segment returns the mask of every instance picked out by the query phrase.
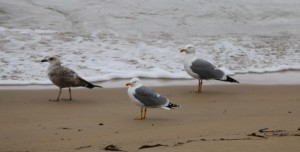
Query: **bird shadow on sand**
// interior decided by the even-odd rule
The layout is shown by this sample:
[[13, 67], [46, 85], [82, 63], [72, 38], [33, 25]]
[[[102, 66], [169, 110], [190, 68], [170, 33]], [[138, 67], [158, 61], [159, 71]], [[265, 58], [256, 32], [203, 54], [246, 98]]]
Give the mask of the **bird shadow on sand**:
[[152, 116], [145, 118], [147, 119], [139, 120], [133, 119], [131, 120], [137, 123], [141, 123], [150, 124], [153, 126], [156, 124], [164, 123], [173, 122], [176, 120], [171, 118], [167, 117], [169, 118], [163, 117], [165, 118]]
[[80, 99], [82, 98], [77, 98], [75, 99], [70, 100], [66, 99], [61, 99], [58, 101], [50, 101], [48, 100], [49, 103], [56, 104], [71, 105], [69, 104], [78, 105], [85, 105], [94, 104], [98, 104], [100, 103], [96, 100], [82, 99], [84, 98]]
[[199, 96], [199, 97], [203, 96], [207, 96], [220, 95], [231, 95], [235, 93], [233, 92], [221, 90], [212, 90], [206, 89], [208, 90], [204, 90], [200, 93], [199, 94], [196, 90], [186, 91], [186, 95]]

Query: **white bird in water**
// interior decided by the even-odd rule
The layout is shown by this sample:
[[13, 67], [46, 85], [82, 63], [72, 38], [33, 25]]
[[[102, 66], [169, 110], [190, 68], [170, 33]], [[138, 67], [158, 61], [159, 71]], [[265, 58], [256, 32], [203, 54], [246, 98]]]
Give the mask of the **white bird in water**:
[[221, 70], [215, 67], [214, 65], [207, 61], [202, 59], [197, 58], [195, 54], [195, 49], [193, 45], [189, 44], [179, 50], [181, 51], [179, 52], [185, 52], [186, 54], [184, 61], [184, 67], [187, 73], [193, 77], [194, 78], [199, 80], [198, 87], [198, 93], [201, 93], [202, 82], [203, 78], [205, 80], [216, 79], [214, 80], [226, 81], [234, 83], [239, 83], [238, 81], [228, 76]]
[[102, 86], [95, 85], [89, 82], [82, 78], [75, 72], [67, 67], [63, 66], [60, 60], [57, 56], [53, 56], [53, 57], [43, 59], [41, 62], [49, 62], [50, 64], [47, 71], [48, 72], [48, 76], [52, 83], [59, 87], [59, 92], [58, 96], [56, 100], [48, 100], [51, 101], [59, 101], [62, 89], [63, 88], [69, 88], [69, 99], [66, 100], [72, 100], [71, 89], [71, 87], [86, 87], [91, 89], [92, 88], [97, 87], [102, 88]]
[[178, 105], [170, 103], [168, 99], [162, 96], [151, 89], [145, 86], [141, 83], [140, 79], [136, 78], [133, 78], [125, 85], [129, 87], [128, 90], [128, 94], [130, 99], [136, 104], [141, 107], [141, 114], [139, 118], [136, 119], [138, 120], [142, 120], [146, 118], [147, 107], [148, 108], [162, 108], [168, 110], [170, 110], [174, 108], [175, 107], [181, 107]]

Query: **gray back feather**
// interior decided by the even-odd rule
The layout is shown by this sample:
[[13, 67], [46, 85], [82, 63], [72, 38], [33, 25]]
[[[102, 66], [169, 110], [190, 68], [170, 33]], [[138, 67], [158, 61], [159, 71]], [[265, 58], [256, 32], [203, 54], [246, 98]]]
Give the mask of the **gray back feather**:
[[223, 71], [219, 69], [217, 69], [214, 65], [209, 62], [205, 60], [200, 59], [196, 59], [198, 60], [193, 61], [191, 67], [191, 68], [193, 72], [198, 74], [201, 79], [223, 79], [221, 78], [225, 75]]
[[142, 103], [146, 106], [151, 107], [159, 107], [168, 103], [168, 99], [164, 98], [166, 97], [158, 96], [159, 94], [155, 92], [151, 89], [147, 87], [143, 86], [140, 87], [135, 90], [135, 92], [134, 97], [136, 98]]

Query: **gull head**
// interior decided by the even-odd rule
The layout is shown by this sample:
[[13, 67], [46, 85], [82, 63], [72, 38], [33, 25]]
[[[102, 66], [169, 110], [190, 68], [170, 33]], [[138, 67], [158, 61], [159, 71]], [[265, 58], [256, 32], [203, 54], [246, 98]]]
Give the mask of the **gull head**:
[[191, 44], [186, 45], [184, 48], [180, 48], [180, 52], [186, 52], [188, 54], [195, 54], [195, 49], [193, 45]]
[[138, 78], [132, 78], [127, 84], [126, 82], [126, 86], [131, 87], [135, 87], [143, 85], [142, 84], [140, 79]]
[[61, 64], [61, 62], [58, 56], [54, 56], [50, 57], [46, 57], [45, 59], [41, 60], [41, 62], [49, 62], [51, 64]]

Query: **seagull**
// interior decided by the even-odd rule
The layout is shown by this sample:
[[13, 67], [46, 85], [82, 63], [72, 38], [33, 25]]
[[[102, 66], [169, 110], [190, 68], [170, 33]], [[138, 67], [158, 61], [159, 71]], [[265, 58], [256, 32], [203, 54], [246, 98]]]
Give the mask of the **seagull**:
[[142, 120], [146, 118], [147, 107], [148, 108], [162, 108], [168, 110], [170, 110], [174, 108], [175, 107], [181, 107], [178, 105], [170, 103], [168, 99], [162, 96], [151, 89], [145, 86], [141, 83], [140, 79], [136, 78], [133, 78], [125, 85], [128, 86], [128, 93], [130, 100], [136, 104], [141, 107], [141, 114], [139, 118], [136, 118], [136, 120]]
[[51, 64], [50, 65], [47, 70], [49, 79], [53, 82], [52, 83], [59, 87], [59, 92], [58, 96], [56, 100], [51, 100], [51, 99], [48, 101], [59, 101], [60, 96], [61, 94], [62, 88], [69, 88], [69, 99], [65, 99], [68, 100], [72, 100], [71, 89], [71, 87], [86, 87], [91, 89], [92, 88], [97, 87], [102, 88], [102, 86], [95, 85], [87, 81], [79, 76], [76, 72], [72, 70], [67, 67], [63, 66], [58, 56], [51, 56], [53, 57], [46, 58], [40, 61], [43, 62], [48, 62]]
[[195, 49], [193, 45], [189, 44], [179, 50], [181, 51], [179, 52], [185, 52], [186, 54], [184, 61], [184, 67], [187, 73], [194, 78], [199, 80], [198, 87], [198, 91], [199, 95], [201, 92], [202, 82], [203, 78], [205, 80], [213, 79], [217, 80], [230, 82], [235, 83], [239, 83], [238, 81], [226, 75], [222, 70], [215, 67], [214, 65], [207, 61], [202, 59], [197, 58], [195, 54]]

